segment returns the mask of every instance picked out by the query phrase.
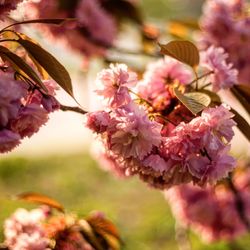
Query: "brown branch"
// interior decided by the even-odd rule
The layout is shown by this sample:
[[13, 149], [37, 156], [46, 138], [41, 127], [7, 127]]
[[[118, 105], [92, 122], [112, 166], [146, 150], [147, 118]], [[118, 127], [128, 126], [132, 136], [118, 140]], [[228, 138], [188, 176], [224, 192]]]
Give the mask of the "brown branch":
[[138, 56], [145, 56], [155, 58], [160, 58], [164, 56], [160, 55], [162, 54], [156, 53], [155, 54], [147, 52], [142, 50], [138, 51], [129, 50], [124, 48], [112, 47], [110, 50], [110, 52], [116, 52], [122, 54]]
[[240, 194], [239, 190], [237, 189], [232, 180], [232, 175], [230, 175], [228, 179], [228, 181], [229, 187], [233, 194], [234, 194], [235, 200], [235, 205], [239, 216], [242, 221], [248, 230], [249, 232], [250, 230], [250, 223], [246, 215], [245, 211], [245, 206], [241, 195]]
[[88, 112], [78, 107], [73, 107], [60, 104], [60, 110], [65, 111], [70, 111], [78, 113], [83, 114], [83, 115], [88, 113]]

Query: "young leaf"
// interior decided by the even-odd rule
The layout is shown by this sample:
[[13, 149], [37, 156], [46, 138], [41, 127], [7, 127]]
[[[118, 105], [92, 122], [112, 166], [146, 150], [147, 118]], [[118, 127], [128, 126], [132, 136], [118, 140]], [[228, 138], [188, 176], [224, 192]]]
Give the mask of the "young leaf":
[[250, 87], [245, 85], [236, 85], [232, 87], [231, 90], [234, 95], [242, 105], [249, 114], [250, 114]]
[[250, 141], [250, 126], [246, 120], [235, 110], [231, 108], [231, 110], [230, 110], [234, 115], [233, 119], [237, 124], [238, 129], [239, 129], [246, 138]]
[[[43, 79], [47, 80], [49, 77], [48, 73], [44, 70], [44, 69], [35, 59], [28, 51], [27, 53], [29, 57], [32, 61], [36, 67], [37, 71], [39, 72]], [[39, 43], [28, 36], [22, 33], [16, 32], [14, 32], [18, 35], [19, 39], [20, 37], [25, 40], [28, 40], [40, 46]]]
[[73, 93], [71, 79], [68, 72], [67, 71], [61, 63], [57, 61], [57, 59], [48, 52], [41, 47], [35, 43], [29, 40], [21, 39], [17, 40], [32, 56], [48, 73], [65, 91], [73, 97]]
[[39, 87], [41, 87], [47, 94], [48, 90], [47, 89], [39, 77], [33, 69], [21, 58], [6, 48], [2, 46], [0, 46], [0, 55], [3, 59], [4, 60], [8, 61], [13, 67], [16, 71], [25, 73], [25, 75], [26, 75], [36, 83], [37, 83]]
[[206, 89], [199, 89], [199, 92], [203, 93], [209, 96], [211, 100], [211, 102], [216, 103], [216, 105], [220, 105], [221, 103], [221, 99], [216, 93]]
[[184, 94], [181, 93], [178, 89], [179, 88], [174, 88], [174, 92], [176, 96], [179, 100], [181, 102], [195, 115], [196, 115], [200, 112], [205, 108], [208, 107], [211, 101], [210, 97], [207, 94], [199, 92], [192, 92]]
[[194, 68], [197, 66], [198, 66], [200, 58], [199, 57], [199, 52], [197, 48], [192, 42], [188, 41], [172, 41], [166, 44], [167, 45], [159, 44], [159, 45], [161, 49], [161, 53], [165, 55], [167, 55], [174, 58], [179, 61], [184, 63]]
[[49, 206], [50, 207], [54, 208], [61, 212], [64, 212], [64, 208], [63, 207], [60, 203], [49, 197], [41, 194], [30, 192], [26, 192], [28, 193], [23, 193], [16, 196], [17, 199], [19, 200], [23, 200], [31, 202], [38, 203]]
[[88, 243], [92, 245], [96, 250], [104, 250], [107, 249], [103, 247], [101, 243], [100, 241], [99, 243], [99, 238], [96, 236], [94, 231], [91, 226], [86, 220], [82, 219], [78, 221], [78, 225], [80, 226], [81, 231], [80, 231], [83, 236], [87, 239]]

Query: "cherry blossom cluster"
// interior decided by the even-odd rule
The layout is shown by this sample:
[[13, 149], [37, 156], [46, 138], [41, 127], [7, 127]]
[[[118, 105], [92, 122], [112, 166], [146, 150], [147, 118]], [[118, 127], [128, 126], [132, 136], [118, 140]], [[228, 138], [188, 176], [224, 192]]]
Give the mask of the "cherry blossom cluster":
[[0, 21], [4, 19], [8, 15], [10, 11], [16, 9], [16, 8], [18, 4], [19, 3], [23, 1], [24, 0], [1, 0], [0, 3]]
[[[107, 49], [112, 45], [117, 33], [117, 23], [111, 12], [110, 12], [103, 7], [105, 1], [97, 0], [88, 0], [66, 1], [65, 2], [58, 0], [42, 0], [38, 2], [28, 3], [26, 7], [26, 15], [30, 18], [76, 18], [76, 21], [64, 25], [60, 27], [56, 27], [44, 25], [38, 25], [46, 36], [62, 43], [77, 52], [79, 52], [86, 56], [99, 55], [103, 55]], [[108, 26], [108, 32], [106, 31]]]
[[42, 222], [46, 217], [46, 213], [41, 209], [35, 209], [28, 211], [20, 207], [11, 217], [6, 220], [4, 224], [4, 228], [5, 242], [9, 249], [18, 250], [16, 249], [37, 250], [43, 250], [48, 249], [49, 241], [50, 240], [46, 237], [46, 233], [43, 227]]
[[[54, 214], [50, 208], [46, 206], [35, 209], [29, 211], [23, 208], [17, 209], [4, 223], [4, 246], [10, 250], [52, 250], [50, 249], [59, 250], [76, 250], [80, 249], [85, 250], [91, 250], [100, 249], [101, 245], [105, 249], [111, 249], [108, 242], [105, 237], [112, 236], [109, 233], [109, 227], [112, 227], [112, 231], [114, 239], [113, 243], [115, 243], [115, 237], [117, 237], [117, 247], [119, 240], [118, 232], [113, 224], [108, 220], [105, 217], [102, 212], [95, 212], [91, 214], [85, 219], [78, 219], [76, 215], [70, 214]], [[108, 231], [98, 231], [102, 229], [102, 225]], [[98, 239], [96, 234], [98, 234]]]
[[202, 37], [202, 47], [206, 48], [212, 45], [223, 48], [228, 54], [228, 59], [234, 66], [239, 72], [239, 82], [242, 84], [249, 84], [250, 80], [249, 70], [250, 60], [249, 61], [250, 55], [250, 18], [246, 11], [247, 7], [247, 2], [244, 0], [208, 0], [204, 6], [204, 11], [203, 15], [201, 19]]
[[14, 79], [14, 73], [9, 70], [6, 72], [0, 71], [0, 153], [8, 152], [20, 144], [21, 140], [26, 137], [30, 137], [39, 130], [41, 126], [47, 122], [49, 113], [59, 108], [59, 104], [54, 96], [55, 94], [56, 84], [52, 81], [44, 81], [43, 83], [47, 88], [49, 94], [44, 94], [37, 88], [31, 86], [26, 82]]
[[184, 226], [190, 226], [196, 233], [200, 235], [205, 242], [209, 242], [221, 240], [233, 240], [242, 235], [247, 233], [249, 231], [247, 224], [250, 220], [250, 172], [248, 168], [240, 169], [235, 173], [232, 181], [234, 183], [242, 202], [241, 207], [245, 222], [237, 209], [239, 209], [238, 202], [239, 198], [235, 196], [235, 194], [229, 187], [229, 183], [222, 183], [214, 188], [210, 187], [204, 189], [187, 184], [177, 186], [165, 191], [165, 195], [170, 205], [175, 218]]
[[[104, 110], [88, 113], [86, 119], [86, 126], [98, 135], [100, 142], [100, 159], [104, 160], [105, 166], [110, 165], [110, 170], [119, 175], [130, 176], [136, 175], [151, 186], [162, 189], [178, 184], [192, 182], [204, 187], [207, 183], [214, 184], [219, 180], [227, 176], [235, 167], [235, 159], [229, 155], [230, 142], [234, 134], [232, 129], [235, 123], [232, 119], [233, 115], [225, 104], [204, 109], [199, 116], [194, 116], [175, 96], [173, 89], [177, 86], [185, 91], [191, 87], [190, 82], [193, 74], [181, 63], [173, 59], [166, 58], [149, 65], [142, 80], [138, 81], [135, 73], [130, 71], [125, 64], [111, 65], [109, 69], [102, 70], [97, 77], [97, 88], [96, 92], [103, 99]], [[212, 75], [222, 74], [218, 66], [218, 73]]]

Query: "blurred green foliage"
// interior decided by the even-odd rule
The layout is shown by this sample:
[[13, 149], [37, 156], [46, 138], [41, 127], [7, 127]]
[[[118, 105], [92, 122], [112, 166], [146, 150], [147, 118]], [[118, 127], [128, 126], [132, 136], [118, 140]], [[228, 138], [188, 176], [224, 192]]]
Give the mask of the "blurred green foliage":
[[143, 13], [146, 18], [152, 19], [157, 19], [163, 21], [167, 21], [168, 19], [175, 18], [181, 19], [184, 18], [197, 18], [200, 16], [202, 5], [204, 1], [202, 0], [141, 0], [140, 2]]
[[[12, 158], [0, 160], [0, 190], [1, 194], [0, 205], [0, 216], [1, 228], [4, 220], [18, 207], [23, 206], [28, 208], [33, 207], [25, 202], [13, 201], [7, 198], [22, 192], [31, 191], [40, 192], [58, 200], [66, 207], [67, 211], [77, 212], [80, 215], [85, 215], [94, 210], [98, 210], [103, 211], [118, 227], [125, 243], [124, 250], [177, 250], [178, 246], [175, 240], [174, 226], [174, 222], [167, 204], [161, 192], [147, 187], [146, 185], [135, 178], [124, 180], [117, 179], [98, 168], [97, 164], [86, 154], [81, 155], [65, 156], [58, 156], [43, 158], [26, 159], [22, 158]], [[241, 248], [232, 248], [223, 243], [207, 246], [201, 243], [196, 235], [190, 234], [193, 250], [207, 250], [232, 249], [237, 250], [242, 249], [249, 250], [250, 242], [247, 236], [241, 243]]]

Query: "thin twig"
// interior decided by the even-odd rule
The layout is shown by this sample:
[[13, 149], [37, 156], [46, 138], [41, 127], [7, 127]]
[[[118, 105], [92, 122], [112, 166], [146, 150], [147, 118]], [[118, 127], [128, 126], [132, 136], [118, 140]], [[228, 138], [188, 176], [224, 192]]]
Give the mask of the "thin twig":
[[138, 51], [134, 51], [125, 49], [123, 48], [113, 47], [109, 50], [112, 52], [112, 51], [115, 52], [123, 54], [131, 55], [140, 56], [146, 56], [154, 58], [158, 58], [162, 57], [161, 54], [157, 53], [153, 54], [154, 53], [149, 53], [145, 51], [142, 50]]
[[175, 126], [179, 125], [175, 123], [164, 116], [158, 113], [153, 114], [154, 116], [162, 118], [165, 122], [171, 123], [171, 124]]
[[205, 77], [215, 72], [212, 71], [210, 71], [196, 78], [192, 81], [189, 83], [187, 84], [190, 85]]
[[82, 114], [87, 114], [88, 112], [78, 107], [73, 107], [60, 104], [60, 110], [65, 111], [70, 111]]

